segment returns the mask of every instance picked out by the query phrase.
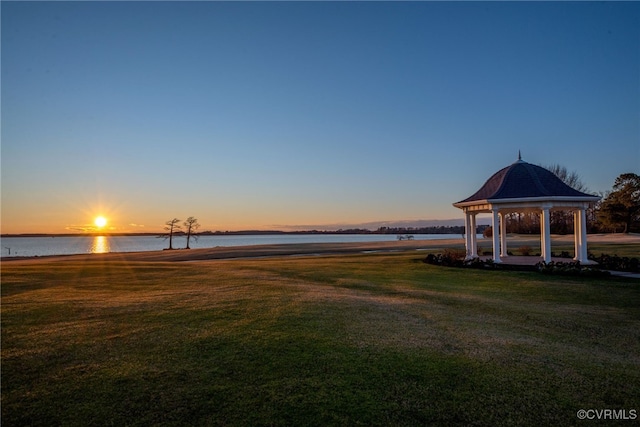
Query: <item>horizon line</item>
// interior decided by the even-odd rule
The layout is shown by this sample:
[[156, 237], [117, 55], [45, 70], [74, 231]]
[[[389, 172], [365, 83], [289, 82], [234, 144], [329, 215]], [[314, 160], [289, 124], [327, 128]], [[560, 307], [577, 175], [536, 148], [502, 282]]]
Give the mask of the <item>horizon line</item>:
[[[213, 230], [209, 229], [198, 233], [245, 233], [249, 232], [262, 233], [279, 233], [322, 232], [339, 232], [345, 230], [358, 230], [375, 231], [383, 227], [394, 228], [416, 228], [464, 226], [464, 218], [454, 218], [452, 219], [428, 219], [406, 220], [386, 220], [355, 223], [311, 224], [292, 225], [286, 224], [273, 224], [255, 228], [251, 227], [240, 229], [219, 229]], [[0, 237], [27, 236], [85, 236], [90, 235], [94, 236], [105, 235], [157, 235], [164, 234], [162, 230], [149, 231], [133, 230], [88, 230], [84, 231], [70, 230], [58, 232], [46, 231], [35, 232], [31, 231], [25, 231], [0, 233]], [[486, 225], [480, 223], [477, 225]]]

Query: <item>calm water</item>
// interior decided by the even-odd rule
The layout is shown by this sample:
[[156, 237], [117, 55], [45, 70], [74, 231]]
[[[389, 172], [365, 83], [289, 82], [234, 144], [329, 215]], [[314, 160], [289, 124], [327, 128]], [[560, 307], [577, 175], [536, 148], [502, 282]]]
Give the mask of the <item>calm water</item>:
[[[7, 237], [0, 240], [2, 257], [59, 255], [93, 253], [150, 251], [161, 250], [168, 247], [168, 240], [151, 236], [78, 236], [76, 237]], [[190, 246], [194, 248], [206, 248], [268, 244], [321, 243], [397, 241], [397, 235], [357, 234], [295, 234], [293, 235], [238, 235], [216, 236], [200, 236], [197, 241], [192, 240]], [[458, 238], [462, 239], [462, 235], [454, 234], [415, 234], [414, 240], [430, 240]], [[186, 237], [177, 237], [173, 239], [173, 248], [182, 248], [186, 246]]]

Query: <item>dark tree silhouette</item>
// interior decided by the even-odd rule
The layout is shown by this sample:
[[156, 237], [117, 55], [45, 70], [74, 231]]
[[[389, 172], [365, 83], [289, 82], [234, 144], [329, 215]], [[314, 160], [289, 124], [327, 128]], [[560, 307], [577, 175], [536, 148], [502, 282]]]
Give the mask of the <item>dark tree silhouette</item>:
[[193, 217], [189, 217], [183, 224], [186, 230], [187, 236], [187, 240], [186, 249], [190, 249], [190, 240], [192, 237], [196, 239], [197, 239], [197, 235], [196, 237], [195, 232], [200, 226], [200, 225], [197, 221], [197, 219]]
[[624, 173], [617, 177], [612, 190], [600, 204], [599, 219], [607, 226], [611, 227], [615, 231], [617, 227], [623, 227], [623, 233], [627, 233], [635, 230], [640, 227], [640, 176], [634, 173]]
[[173, 219], [166, 222], [165, 225], [164, 229], [167, 233], [161, 236], [165, 238], [165, 239], [169, 238], [169, 248], [167, 248], [171, 250], [173, 249], [172, 242], [172, 238], [175, 231], [181, 228], [179, 224], [178, 224], [180, 220], [176, 218], [173, 218]]

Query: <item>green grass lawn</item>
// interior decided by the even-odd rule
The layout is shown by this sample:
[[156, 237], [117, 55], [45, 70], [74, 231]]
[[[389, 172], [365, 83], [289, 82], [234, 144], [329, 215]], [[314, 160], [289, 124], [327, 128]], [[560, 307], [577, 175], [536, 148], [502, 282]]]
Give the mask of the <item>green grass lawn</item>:
[[601, 424], [576, 419], [578, 409], [636, 409], [640, 414], [640, 286], [637, 280], [548, 277], [536, 273], [454, 269], [425, 265], [416, 252], [408, 253], [179, 263], [51, 262], [23, 265], [6, 262], [2, 267], [2, 426], [33, 425], [543, 425]]

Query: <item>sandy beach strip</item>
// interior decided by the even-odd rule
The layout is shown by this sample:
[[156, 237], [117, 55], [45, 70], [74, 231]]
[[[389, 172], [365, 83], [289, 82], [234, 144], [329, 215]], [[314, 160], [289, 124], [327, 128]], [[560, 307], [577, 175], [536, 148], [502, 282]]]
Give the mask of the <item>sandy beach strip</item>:
[[[2, 258], [2, 262], [20, 263], [41, 262], [55, 262], [72, 261], [76, 262], [97, 261], [156, 262], [174, 262], [252, 258], [296, 256], [334, 255], [379, 252], [415, 251], [426, 250], [437, 251], [453, 247], [464, 248], [464, 239], [459, 237], [450, 239], [399, 241], [373, 242], [281, 244], [224, 247], [151, 251], [139, 252], [115, 252], [100, 254], [85, 254], [33, 257], [8, 257]], [[635, 244], [640, 243], [640, 234], [594, 234], [588, 236], [588, 243], [595, 243]], [[519, 235], [508, 235], [508, 246], [513, 247], [524, 244], [539, 245], [539, 236]], [[569, 245], [573, 243], [574, 236], [572, 235], [552, 236], [552, 244]], [[481, 239], [478, 244], [483, 247], [491, 248], [491, 239]]]
[[100, 254], [89, 254], [61, 255], [34, 257], [10, 257], [2, 258], [2, 262], [18, 263], [44, 261], [51, 262], [66, 261], [105, 261], [168, 262], [194, 261], [224, 259], [273, 257], [301, 255], [329, 255], [350, 254], [383, 251], [402, 251], [436, 249], [450, 247], [464, 247], [464, 241], [461, 237], [452, 239], [401, 241], [371, 242], [334, 243], [271, 244], [267, 245], [235, 246], [208, 248], [165, 250], [138, 252], [115, 252]]

